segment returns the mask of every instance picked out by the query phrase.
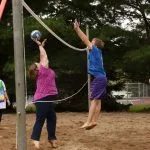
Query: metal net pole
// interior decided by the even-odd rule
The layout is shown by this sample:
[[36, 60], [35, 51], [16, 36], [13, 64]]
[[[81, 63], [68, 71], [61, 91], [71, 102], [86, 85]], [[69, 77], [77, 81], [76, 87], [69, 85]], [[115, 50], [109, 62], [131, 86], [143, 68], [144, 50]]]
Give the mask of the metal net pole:
[[[88, 85], [88, 106], [90, 109], [90, 75], [88, 73], [89, 59], [88, 61], [89, 50], [87, 50], [87, 71]], [[89, 39], [89, 27], [90, 26], [86, 25], [86, 34]]]

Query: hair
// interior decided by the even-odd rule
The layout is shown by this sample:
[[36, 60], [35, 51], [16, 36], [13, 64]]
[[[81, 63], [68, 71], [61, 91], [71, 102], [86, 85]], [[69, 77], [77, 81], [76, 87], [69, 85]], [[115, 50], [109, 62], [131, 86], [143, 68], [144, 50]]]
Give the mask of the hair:
[[37, 65], [34, 63], [30, 65], [28, 69], [28, 72], [29, 78], [35, 80], [37, 75]]
[[104, 47], [104, 43], [101, 39], [97, 38], [93, 38], [94, 42], [95, 40], [95, 45], [99, 48], [103, 48]]

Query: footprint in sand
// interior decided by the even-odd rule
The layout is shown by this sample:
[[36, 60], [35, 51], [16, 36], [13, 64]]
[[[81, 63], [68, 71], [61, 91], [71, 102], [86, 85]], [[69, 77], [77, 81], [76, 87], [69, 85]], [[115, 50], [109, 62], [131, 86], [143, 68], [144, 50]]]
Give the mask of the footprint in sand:
[[10, 128], [8, 127], [0, 127], [0, 130], [5, 130], [6, 128], [6, 130]]

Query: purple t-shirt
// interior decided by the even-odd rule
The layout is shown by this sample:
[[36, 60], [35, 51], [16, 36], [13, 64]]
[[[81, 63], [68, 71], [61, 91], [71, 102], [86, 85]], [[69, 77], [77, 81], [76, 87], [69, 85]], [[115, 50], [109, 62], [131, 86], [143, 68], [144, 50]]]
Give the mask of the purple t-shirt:
[[55, 72], [50, 68], [45, 67], [41, 65], [38, 71], [36, 82], [36, 90], [34, 96], [34, 101], [35, 101], [44, 97], [45, 97], [49, 95], [57, 95], [58, 93], [58, 92], [55, 81]]

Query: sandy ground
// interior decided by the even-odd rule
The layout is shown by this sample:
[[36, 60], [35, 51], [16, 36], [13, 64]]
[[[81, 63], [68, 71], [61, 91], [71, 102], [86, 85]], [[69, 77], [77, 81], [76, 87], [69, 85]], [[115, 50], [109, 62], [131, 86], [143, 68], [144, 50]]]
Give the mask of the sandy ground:
[[[57, 130], [58, 146], [57, 150], [150, 150], [150, 114], [146, 113], [102, 113], [99, 119], [98, 126], [91, 130], [87, 131], [79, 128], [82, 124], [85, 119], [86, 121], [87, 113], [73, 113], [69, 112], [67, 113], [57, 113]], [[2, 122], [0, 126], [0, 150], [15, 150], [16, 136], [16, 118], [15, 114], [4, 114]], [[27, 118], [26, 126], [27, 134], [27, 150], [34, 150], [30, 137], [35, 118], [35, 114], [27, 114], [26, 118]], [[47, 138], [46, 128], [45, 125], [42, 131], [41, 144], [42, 150], [50, 150], [52, 149], [48, 143]]]

